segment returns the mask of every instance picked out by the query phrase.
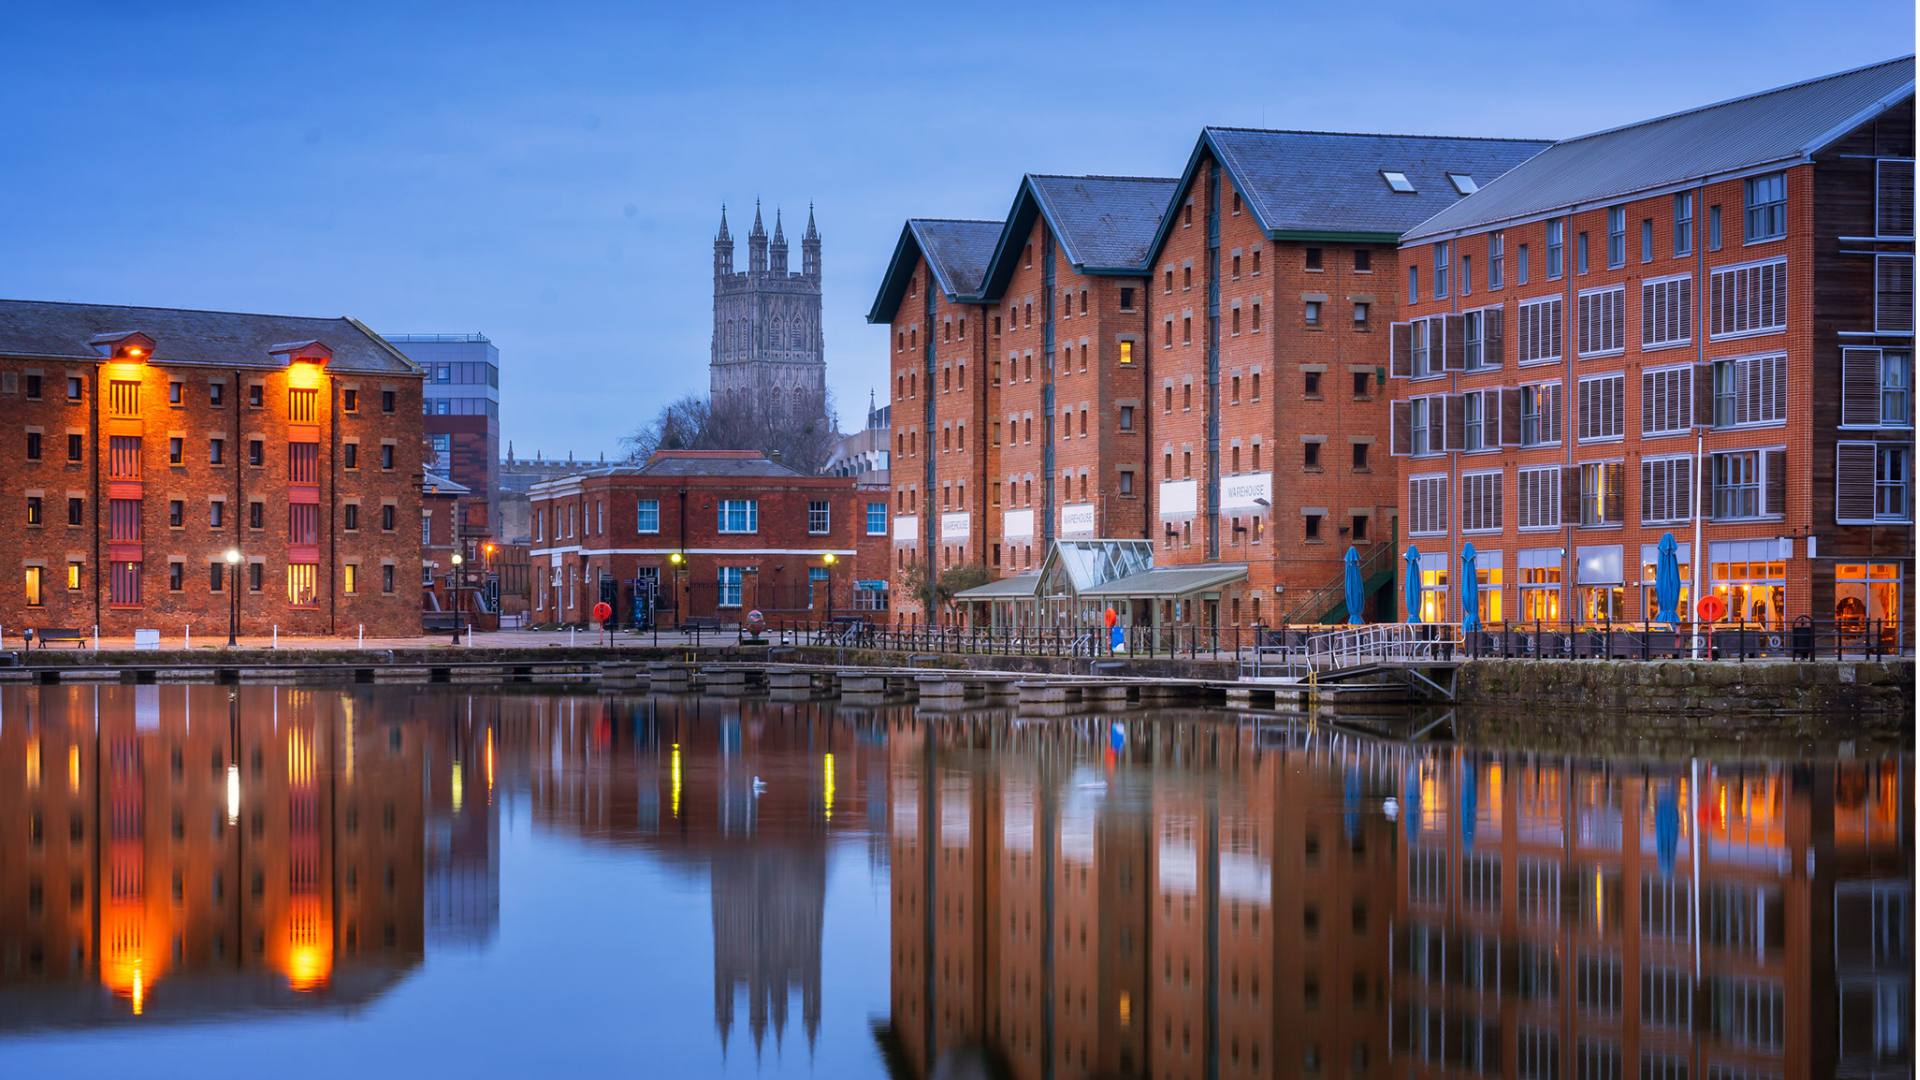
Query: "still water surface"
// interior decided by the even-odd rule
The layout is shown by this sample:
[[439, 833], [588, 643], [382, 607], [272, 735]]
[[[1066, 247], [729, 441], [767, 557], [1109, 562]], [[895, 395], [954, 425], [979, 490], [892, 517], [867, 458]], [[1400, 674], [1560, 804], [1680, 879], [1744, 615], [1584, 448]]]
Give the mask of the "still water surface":
[[1342, 726], [1181, 709], [1034, 723], [1003, 709], [941, 714], [810, 701], [390, 687], [60, 687], [0, 687], [0, 1072], [11, 1075], [205, 1075], [224, 1066], [282, 1077], [809, 1074], [829, 1077], [971, 1075], [1361, 1080], [1454, 1074], [1537, 1080], [1750, 1080], [1912, 1071], [1912, 767], [1906, 755], [1605, 760], [1381, 740]]

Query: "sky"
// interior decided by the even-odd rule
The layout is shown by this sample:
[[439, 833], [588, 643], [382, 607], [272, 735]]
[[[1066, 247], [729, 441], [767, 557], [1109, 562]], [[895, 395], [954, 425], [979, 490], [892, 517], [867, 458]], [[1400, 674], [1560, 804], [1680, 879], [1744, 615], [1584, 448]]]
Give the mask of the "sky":
[[502, 434], [520, 456], [598, 456], [680, 394], [705, 391], [711, 327], [711, 245], [723, 201], [742, 239], [756, 199], [786, 212], [795, 265], [809, 202], [823, 238], [827, 376], [846, 431], [861, 426], [870, 390], [886, 386], [886, 331], [864, 320], [907, 217], [1003, 218], [1023, 173], [1179, 174], [1203, 125], [1500, 137], [1566, 137], [1914, 52], [1913, 0], [1807, 3], [1415, 4], [1162, 3], [902, 5], [565, 3], [10, 3], [0, 80], [0, 297], [356, 318], [382, 333], [485, 333], [501, 351]]

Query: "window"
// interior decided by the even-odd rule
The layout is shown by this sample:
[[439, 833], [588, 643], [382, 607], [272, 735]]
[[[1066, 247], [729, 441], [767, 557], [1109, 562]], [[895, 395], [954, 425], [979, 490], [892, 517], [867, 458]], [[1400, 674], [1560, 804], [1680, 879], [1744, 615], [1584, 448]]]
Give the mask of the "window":
[[129, 562], [115, 562], [110, 565], [109, 603], [119, 606], [133, 606], [141, 603], [140, 579], [141, 575], [141, 564]]
[[743, 573], [740, 567], [718, 567], [718, 607], [741, 607]]
[[1409, 482], [1409, 504], [1410, 514], [1409, 535], [1433, 535], [1444, 534], [1447, 528], [1447, 476], [1412, 477]]
[[209, 442], [209, 463], [217, 466], [224, 464], [224, 439], [218, 438], [212, 438]]
[[84, 525], [85, 499], [77, 497], [68, 497], [67, 502], [67, 525], [72, 526]]
[[67, 440], [67, 461], [72, 462], [82, 461], [84, 445], [84, 437], [78, 433], [69, 433]]
[[1119, 349], [1118, 363], [1123, 366], [1130, 365], [1134, 362], [1133, 355], [1133, 343], [1130, 339], [1118, 342]]
[[393, 531], [396, 527], [396, 507], [392, 504], [384, 504], [381, 508], [381, 527], [383, 531]]
[[1874, 515], [1877, 521], [1908, 521], [1911, 517], [1911, 449], [1903, 446], [1882, 446], [1876, 449], [1875, 468]]
[[1317, 540], [1320, 536], [1320, 526], [1322, 515], [1315, 513], [1303, 515], [1304, 525], [1304, 538], [1310, 540]]
[[[1304, 253], [1305, 270], [1323, 270], [1322, 257], [1322, 247], [1306, 247]], [[1238, 265], [1236, 255], [1235, 266]]]
[[381, 569], [382, 583], [382, 593], [391, 595], [395, 590], [395, 567], [390, 564], [383, 564]]
[[1623, 524], [1624, 465], [1620, 463], [1589, 463], [1578, 466], [1580, 518], [1580, 526], [1607, 526]]
[[169, 527], [174, 528], [180, 528], [184, 526], [184, 502], [180, 500], [170, 500], [168, 511]]
[[343, 573], [342, 582], [344, 594], [351, 595], [358, 593], [358, 575], [359, 565], [352, 563], [347, 563], [342, 566]]
[[1641, 263], [1650, 263], [1653, 259], [1654, 228], [1652, 219], [1642, 219], [1641, 226]]
[[1840, 523], [1871, 523], [1877, 521], [1909, 521], [1912, 516], [1912, 471], [1911, 448], [1905, 444], [1862, 442], [1839, 442], [1836, 447], [1836, 521]]
[[867, 502], [866, 507], [866, 530], [868, 536], [882, 536], [887, 534], [887, 504], [883, 502]]
[[421, 518], [421, 544], [431, 546], [433, 542], [432, 518], [430, 514], [423, 514]]
[[1471, 295], [1473, 282], [1472, 265], [1472, 259], [1470, 255], [1462, 253], [1460, 261], [1459, 288], [1459, 295], [1464, 296]]
[[381, 446], [380, 461], [382, 470], [393, 470], [395, 462], [395, 446], [389, 443]]
[[1533, 446], [1560, 442], [1560, 383], [1525, 386], [1521, 388], [1521, 446]]
[[1691, 520], [1693, 503], [1691, 498], [1693, 462], [1690, 455], [1655, 459], [1643, 459], [1641, 469], [1641, 519], [1643, 524], [1656, 524]]
[[1642, 285], [1642, 348], [1656, 348], [1687, 344], [1691, 339], [1691, 278], [1687, 274], [1682, 276], [1644, 281]]
[[1381, 175], [1391, 190], [1398, 193], [1415, 193], [1415, 187], [1403, 172], [1397, 171], [1381, 170]]
[[1578, 297], [1579, 353], [1582, 357], [1617, 353], [1624, 350], [1624, 285], [1605, 289], [1583, 292]]
[[1431, 398], [1417, 398], [1406, 403], [1410, 438], [1408, 453], [1412, 456], [1420, 456], [1440, 450], [1437, 440], [1432, 438], [1431, 423]]
[[352, 388], [342, 389], [342, 412], [353, 413], [357, 411], [358, 390]]
[[117, 479], [138, 479], [141, 474], [140, 470], [141, 458], [140, 447], [141, 439], [136, 436], [111, 436], [109, 440], [109, 477]]
[[1352, 520], [1352, 536], [1355, 542], [1368, 540], [1368, 526], [1369, 518], [1365, 515], [1355, 515]]
[[249, 505], [249, 527], [253, 529], [264, 529], [264, 502], [252, 501]]
[[1563, 271], [1565, 219], [1555, 219], [1547, 221], [1547, 278], [1556, 279], [1561, 278]]
[[[1484, 403], [1485, 394], [1474, 390], [1461, 396], [1463, 426], [1462, 449], [1470, 452], [1487, 449], [1487, 410]], [[1494, 432], [1493, 446], [1498, 444], [1498, 391], [1492, 394], [1494, 404], [1492, 420]]]
[[26, 460], [33, 461], [38, 461], [42, 459], [42, 433], [35, 431], [26, 432], [26, 443], [25, 452]]
[[226, 575], [224, 564], [216, 561], [208, 563], [210, 592], [219, 593], [224, 592]]
[[43, 524], [43, 498], [39, 496], [28, 496], [26, 500], [27, 504], [27, 525], [36, 526]]
[[1586, 442], [1612, 439], [1624, 436], [1624, 373], [1581, 379], [1579, 386], [1579, 441]]
[[718, 519], [718, 528], [720, 533], [756, 533], [758, 526], [758, 500], [721, 500], [719, 504]]
[[[1371, 386], [1372, 375], [1365, 371], [1351, 372], [1352, 388], [1352, 396], [1357, 399], [1369, 399]], [[1257, 376], [1256, 374], [1256, 392], [1257, 390]]]
[[112, 416], [135, 417], [140, 416], [140, 385], [138, 381], [114, 380], [109, 382], [109, 411]]
[[1785, 328], [1787, 315], [1787, 260], [1778, 259], [1766, 262], [1742, 265], [1713, 271], [1711, 282], [1710, 336], [1715, 339], [1778, 331]]
[[[1320, 372], [1314, 371], [1303, 372], [1303, 394], [1309, 398], [1318, 398], [1320, 394]], [[1237, 401], [1237, 392], [1233, 397]]]
[[1354, 322], [1356, 329], [1366, 329], [1368, 322], [1370, 305], [1365, 302], [1355, 302], [1353, 309]]
[[1715, 453], [1711, 457], [1712, 519], [1723, 520], [1760, 517], [1767, 513], [1763, 496], [1763, 453], [1756, 451]]
[[1914, 329], [1914, 256], [1910, 254], [1890, 255], [1882, 254], [1875, 257], [1876, 288], [1875, 301], [1875, 330], [1884, 333], [1912, 333]]
[[1120, 481], [1120, 489], [1119, 493], [1123, 496], [1131, 496], [1134, 492], [1133, 484], [1134, 474], [1132, 470], [1122, 470], [1119, 475]]
[[1518, 244], [1517, 251], [1517, 282], [1523, 286], [1529, 282], [1529, 253], [1528, 244]]
[[381, 405], [383, 413], [394, 413], [396, 406], [396, 392], [391, 390], [383, 390], [381, 393]]
[[1577, 234], [1576, 241], [1576, 274], [1584, 275], [1589, 272], [1589, 235], [1586, 231], [1582, 231]]
[[1693, 201], [1694, 197], [1692, 193], [1679, 193], [1673, 197], [1674, 226], [1673, 233], [1673, 254], [1676, 258], [1691, 254], [1693, 239]]
[[297, 423], [315, 423], [317, 408], [317, 390], [296, 388], [289, 391], [289, 421]]
[[1472, 194], [1479, 189], [1472, 175], [1456, 173], [1447, 173], [1448, 178], [1459, 194], [1464, 195]]
[[357, 470], [358, 443], [347, 442], [342, 445], [342, 465], [345, 470]]
[[174, 465], [183, 465], [183, 438], [174, 437], [169, 439], [169, 464]]
[[[1366, 273], [1371, 273], [1371, 250], [1364, 247], [1356, 247], [1353, 252], [1353, 267], [1355, 272]], [[1258, 253], [1256, 249], [1256, 273], [1258, 270]]]
[[250, 408], [259, 409], [264, 407], [264, 385], [259, 383], [248, 384], [247, 391], [247, 401]]
[[1418, 266], [1408, 266], [1408, 303], [1417, 303], [1419, 299], [1418, 290]]
[[1608, 268], [1619, 268], [1625, 266], [1626, 256], [1626, 220], [1624, 207], [1612, 207], [1607, 210]]
[[1785, 236], [1786, 230], [1786, 173], [1777, 173], [1764, 176], [1748, 178], [1745, 182], [1745, 238], [1748, 243]]
[[1524, 302], [1520, 305], [1518, 315], [1518, 360], [1520, 364], [1540, 363], [1560, 360], [1561, 354], [1561, 318], [1562, 300], [1556, 297]]
[[70, 376], [67, 380], [67, 396], [69, 401], [78, 401], [82, 398], [84, 384], [82, 378]]
[[1716, 204], [1709, 207], [1708, 216], [1708, 251], [1719, 251], [1722, 246], [1722, 220], [1721, 207]]
[[42, 375], [29, 373], [24, 376], [25, 386], [25, 397], [29, 400], [40, 400], [42, 395]]
[[221, 500], [214, 500], [209, 503], [209, 527], [218, 529], [224, 527], [224, 516], [225, 502]]
[[1434, 245], [1434, 299], [1443, 299], [1449, 295], [1449, 278], [1450, 266], [1449, 262], [1450, 246], [1447, 242], [1439, 242]]
[[1366, 471], [1369, 467], [1369, 459], [1370, 443], [1352, 443], [1351, 450], [1352, 468], [1356, 471]]
[[1134, 407], [1130, 405], [1120, 406], [1119, 429], [1123, 431], [1133, 431], [1133, 421]]
[[293, 442], [288, 444], [289, 458], [288, 482], [298, 484], [318, 484], [318, 444], [311, 442]]
[[168, 591], [173, 592], [180, 592], [184, 590], [184, 564], [180, 562], [169, 562], [168, 567]]
[[141, 541], [141, 504], [139, 500], [129, 499], [110, 499], [109, 504], [109, 540], [116, 542], [132, 543]]
[[1466, 473], [1461, 476], [1461, 531], [1466, 532], [1499, 532], [1503, 527], [1503, 472]]
[[359, 503], [348, 503], [343, 506], [343, 528], [348, 531], [356, 531], [359, 527]]
[[1876, 184], [1876, 235], [1882, 237], [1911, 238], [1915, 236], [1914, 221], [1915, 172], [1913, 160], [1882, 160], [1877, 163]]
[[319, 506], [311, 503], [296, 503], [289, 506], [288, 519], [288, 538], [290, 543], [296, 545], [315, 545], [318, 541]]
[[829, 532], [830, 514], [830, 503], [825, 500], [814, 500], [808, 502], [808, 533], [813, 534], [824, 534]]
[[1731, 427], [1784, 422], [1786, 406], [1786, 372], [1787, 360], [1784, 355], [1718, 361], [1714, 365], [1714, 427]]
[[1132, 311], [1134, 308], [1134, 289], [1130, 287], [1124, 287], [1119, 290], [1119, 306], [1122, 311]]
[[1302, 444], [1303, 454], [1303, 467], [1308, 470], [1319, 471], [1321, 467], [1320, 460], [1320, 452], [1322, 444], [1318, 442], [1307, 442]]
[[1642, 436], [1654, 436], [1686, 433], [1692, 425], [1694, 408], [1692, 381], [1692, 366], [1676, 367], [1643, 371], [1641, 392]]
[[1505, 248], [1503, 231], [1496, 230], [1488, 233], [1487, 276], [1487, 285], [1489, 289], [1498, 289], [1504, 286]]
[[1305, 301], [1304, 306], [1304, 322], [1311, 327], [1316, 327], [1320, 325], [1321, 307], [1321, 301]]
[[642, 499], [637, 502], [636, 532], [646, 534], [657, 534], [660, 530], [659, 499]]
[[248, 464], [255, 467], [264, 465], [264, 440], [255, 439], [248, 442]]
[[1561, 491], [1562, 470], [1558, 465], [1536, 468], [1521, 469], [1518, 476], [1518, 527], [1523, 530], [1534, 529], [1554, 529], [1560, 527]]

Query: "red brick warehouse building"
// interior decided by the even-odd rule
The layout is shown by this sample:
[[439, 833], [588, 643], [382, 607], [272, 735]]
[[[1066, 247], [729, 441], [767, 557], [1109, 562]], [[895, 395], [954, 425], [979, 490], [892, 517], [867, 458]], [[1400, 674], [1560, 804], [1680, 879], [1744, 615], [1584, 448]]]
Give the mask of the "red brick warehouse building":
[[1456, 563], [1465, 542], [1477, 548], [1482, 619], [1648, 620], [1655, 545], [1669, 531], [1681, 545], [1682, 579], [1725, 600], [1728, 616], [1782, 627], [1796, 618], [1904, 620], [1912, 608], [1914, 63], [1909, 57], [1561, 142], [1407, 233], [1398, 288], [1410, 320], [1394, 326], [1394, 449], [1405, 475], [1400, 494], [1405, 539], [1422, 549], [1425, 619], [1458, 620]]
[[670, 626], [692, 619], [735, 623], [756, 607], [771, 619], [825, 616], [831, 587], [833, 614], [885, 618], [889, 595], [885, 565], [888, 519], [884, 492], [858, 489], [851, 478], [802, 475], [754, 451], [664, 451], [640, 466], [608, 468], [537, 483], [529, 489], [534, 577], [532, 619], [535, 624], [585, 624], [603, 598], [616, 606], [622, 626], [630, 622], [633, 581], [649, 582], [661, 600], [658, 622]]
[[[241, 632], [333, 633], [418, 634], [422, 623], [414, 576], [420, 563], [420, 372], [357, 321], [24, 301], [0, 301], [0, 427], [6, 434], [3, 498], [12, 504], [0, 522], [0, 614], [0, 628], [62, 627], [126, 636], [138, 627], [216, 636], [229, 626], [229, 588], [240, 587]], [[226, 565], [230, 550], [241, 555], [237, 569]]]

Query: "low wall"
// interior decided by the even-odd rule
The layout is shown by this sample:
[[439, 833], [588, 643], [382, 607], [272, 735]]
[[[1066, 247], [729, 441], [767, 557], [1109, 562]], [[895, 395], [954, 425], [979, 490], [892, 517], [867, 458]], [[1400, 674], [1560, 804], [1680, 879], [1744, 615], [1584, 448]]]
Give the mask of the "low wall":
[[1744, 714], [1819, 714], [1829, 716], [1879, 715], [1912, 718], [1916, 666], [1911, 658], [1874, 662], [1729, 662], [1482, 659], [1465, 663], [1460, 670], [1459, 700], [1463, 705], [1554, 711], [1556, 724], [1568, 722], [1567, 713], [1585, 714], [1601, 724], [1624, 713], [1664, 715], [1695, 724], [1703, 713], [1713, 716]]

